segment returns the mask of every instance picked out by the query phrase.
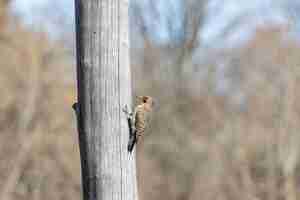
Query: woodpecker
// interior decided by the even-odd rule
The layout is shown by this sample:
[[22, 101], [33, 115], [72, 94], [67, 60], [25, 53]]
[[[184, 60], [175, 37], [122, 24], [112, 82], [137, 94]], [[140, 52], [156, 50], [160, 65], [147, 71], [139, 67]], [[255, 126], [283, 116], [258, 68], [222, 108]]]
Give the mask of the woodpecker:
[[149, 118], [153, 108], [154, 102], [152, 97], [148, 96], [138, 96], [139, 103], [138, 104], [134, 109], [134, 113], [128, 113], [127, 108], [127, 106], [124, 111], [128, 116], [129, 132], [130, 132], [128, 145], [127, 149], [130, 154], [132, 152], [135, 145], [139, 140], [140, 137], [142, 137], [149, 123]]

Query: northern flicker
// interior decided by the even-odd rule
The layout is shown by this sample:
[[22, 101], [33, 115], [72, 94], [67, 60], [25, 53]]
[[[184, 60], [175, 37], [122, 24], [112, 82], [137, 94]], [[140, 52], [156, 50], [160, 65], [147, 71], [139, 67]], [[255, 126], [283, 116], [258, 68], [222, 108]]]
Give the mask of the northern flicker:
[[132, 152], [135, 145], [139, 140], [142, 135], [143, 137], [144, 132], [148, 125], [149, 121], [150, 114], [151, 114], [154, 102], [152, 97], [148, 96], [139, 96], [138, 99], [140, 101], [138, 105], [134, 108], [134, 112], [132, 113], [128, 113], [126, 109], [126, 111], [123, 111], [128, 114], [128, 121], [130, 132], [129, 140], [127, 148], [128, 152]]

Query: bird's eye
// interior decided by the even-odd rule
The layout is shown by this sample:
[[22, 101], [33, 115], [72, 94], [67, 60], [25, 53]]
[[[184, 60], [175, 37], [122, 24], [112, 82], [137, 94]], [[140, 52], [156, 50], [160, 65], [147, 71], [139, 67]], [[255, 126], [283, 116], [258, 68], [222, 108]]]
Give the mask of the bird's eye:
[[148, 99], [147, 97], [143, 97], [143, 103], [146, 103]]

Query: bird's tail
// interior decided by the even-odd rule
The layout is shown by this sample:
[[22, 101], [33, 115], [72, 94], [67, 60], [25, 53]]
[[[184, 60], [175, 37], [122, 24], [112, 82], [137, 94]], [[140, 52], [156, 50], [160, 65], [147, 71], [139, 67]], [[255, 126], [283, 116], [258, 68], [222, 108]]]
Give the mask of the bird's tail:
[[135, 145], [137, 141], [137, 139], [136, 134], [134, 134], [130, 135], [130, 137], [128, 143], [127, 149], [130, 154], [132, 152]]

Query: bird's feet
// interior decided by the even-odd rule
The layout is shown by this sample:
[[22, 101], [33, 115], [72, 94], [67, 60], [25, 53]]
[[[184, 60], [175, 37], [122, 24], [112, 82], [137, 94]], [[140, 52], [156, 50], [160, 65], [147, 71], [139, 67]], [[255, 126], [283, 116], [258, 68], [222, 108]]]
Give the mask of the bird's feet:
[[127, 118], [132, 118], [133, 113], [130, 111], [129, 110], [127, 105], [126, 104], [122, 110], [125, 114], [126, 114]]

